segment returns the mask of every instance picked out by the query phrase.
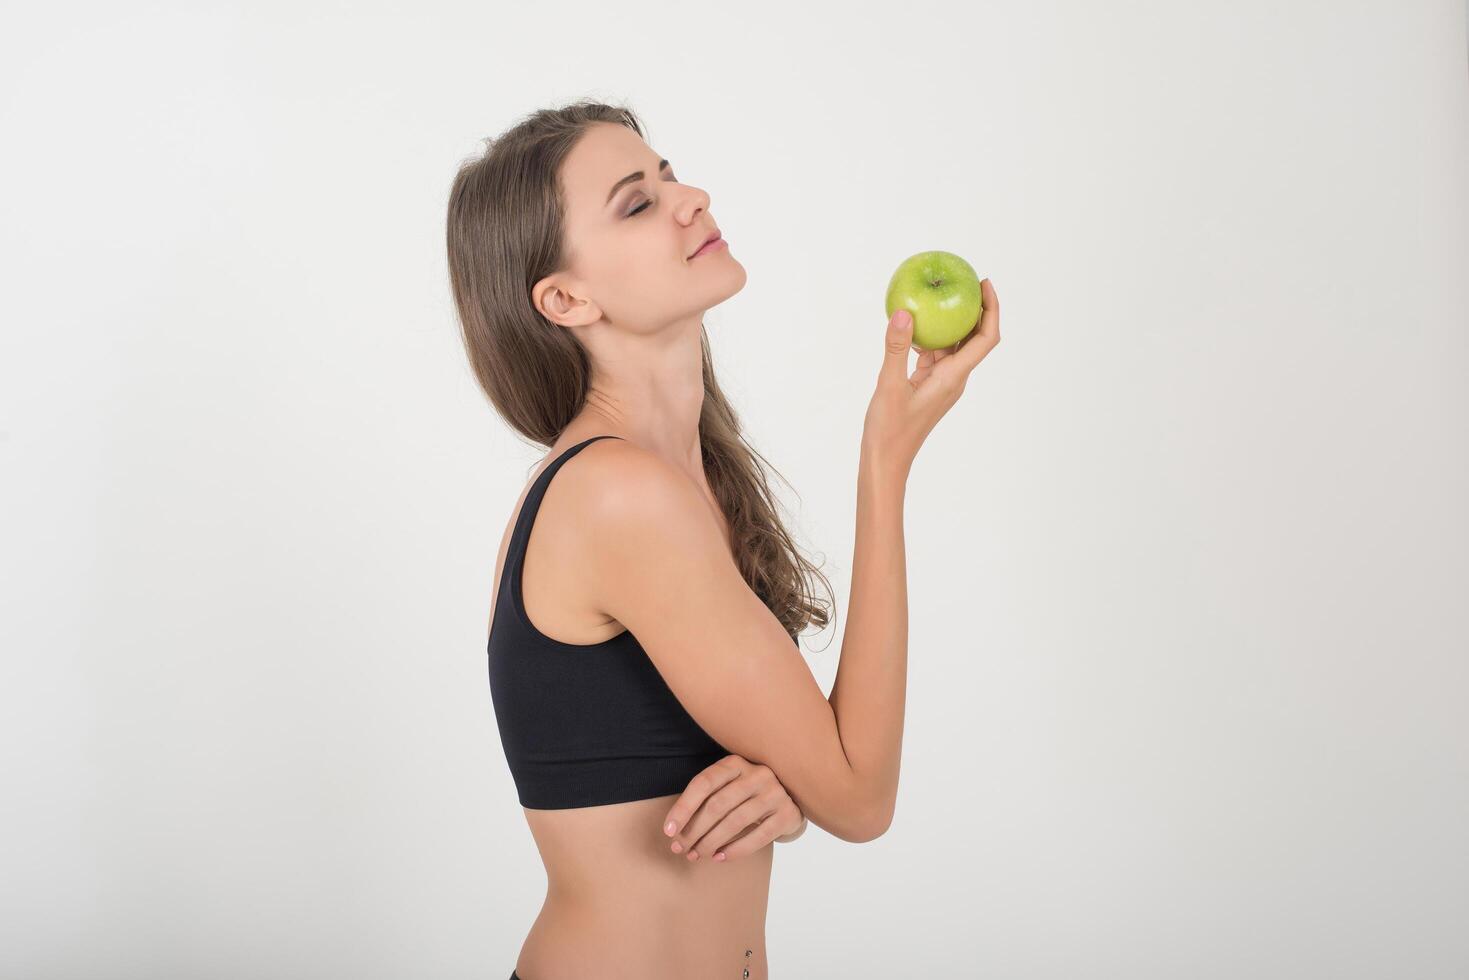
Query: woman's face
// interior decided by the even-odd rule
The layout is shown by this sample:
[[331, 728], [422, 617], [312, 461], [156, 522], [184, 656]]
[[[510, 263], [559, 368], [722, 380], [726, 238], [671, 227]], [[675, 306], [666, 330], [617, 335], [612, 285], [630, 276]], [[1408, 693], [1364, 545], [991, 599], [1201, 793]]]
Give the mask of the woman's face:
[[706, 310], [741, 290], [747, 272], [726, 247], [690, 257], [718, 227], [708, 209], [709, 197], [702, 189], [678, 181], [674, 167], [666, 163], [630, 128], [613, 122], [592, 124], [563, 162], [561, 178], [565, 210], [566, 268], [535, 285], [534, 302], [551, 321], [573, 326], [589, 326], [601, 319], [644, 334], [681, 322], [697, 327]]

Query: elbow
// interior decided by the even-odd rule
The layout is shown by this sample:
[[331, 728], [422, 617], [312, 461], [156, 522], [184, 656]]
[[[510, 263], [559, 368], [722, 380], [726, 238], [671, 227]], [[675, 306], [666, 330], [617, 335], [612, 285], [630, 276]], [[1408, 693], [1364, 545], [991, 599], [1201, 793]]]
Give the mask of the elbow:
[[866, 810], [861, 819], [855, 821], [841, 837], [851, 843], [868, 843], [884, 835], [891, 826], [895, 810], [894, 801], [889, 801], [883, 805]]
[[848, 768], [842, 781], [831, 786], [832, 792], [823, 795], [821, 799], [802, 802], [800, 807], [810, 821], [837, 838], [849, 843], [868, 843], [884, 835], [891, 826], [896, 805], [897, 785], [883, 786], [862, 778]]
[[891, 825], [893, 818], [893, 811], [890, 807], [876, 820], [869, 825], [868, 831], [862, 843], [870, 842], [886, 834]]

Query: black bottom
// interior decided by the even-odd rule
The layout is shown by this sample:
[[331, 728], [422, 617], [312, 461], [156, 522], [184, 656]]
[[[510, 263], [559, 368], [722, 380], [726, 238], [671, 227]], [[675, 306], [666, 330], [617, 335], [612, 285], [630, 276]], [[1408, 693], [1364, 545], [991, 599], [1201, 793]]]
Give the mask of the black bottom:
[[512, 967], [512, 972], [510, 976], [509, 980], [521, 980], [518, 975]]

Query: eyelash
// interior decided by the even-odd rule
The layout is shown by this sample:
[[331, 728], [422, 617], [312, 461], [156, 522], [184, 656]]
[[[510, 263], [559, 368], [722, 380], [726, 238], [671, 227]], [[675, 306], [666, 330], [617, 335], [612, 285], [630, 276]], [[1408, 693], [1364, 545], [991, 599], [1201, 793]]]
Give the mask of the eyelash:
[[[652, 201], [646, 201], [629, 212], [625, 217], [631, 217], [641, 213], [652, 204]], [[670, 173], [671, 182], [677, 182], [677, 178]]]

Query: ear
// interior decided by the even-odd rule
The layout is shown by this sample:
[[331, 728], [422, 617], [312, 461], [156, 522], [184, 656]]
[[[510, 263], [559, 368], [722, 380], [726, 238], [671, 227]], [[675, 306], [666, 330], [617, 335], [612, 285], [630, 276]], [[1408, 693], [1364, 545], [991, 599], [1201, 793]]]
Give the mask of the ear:
[[599, 307], [588, 298], [578, 295], [576, 284], [560, 275], [544, 277], [533, 287], [532, 298], [534, 307], [553, 324], [570, 327], [586, 326], [596, 322], [602, 315]]

